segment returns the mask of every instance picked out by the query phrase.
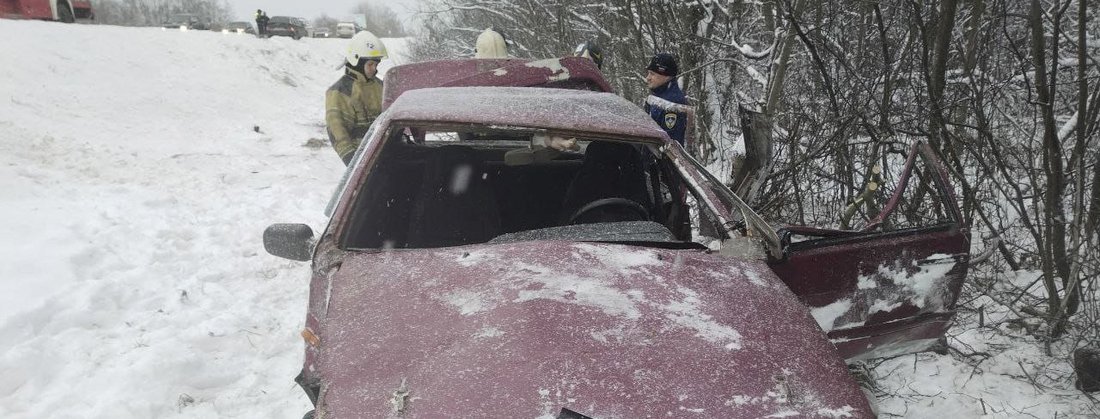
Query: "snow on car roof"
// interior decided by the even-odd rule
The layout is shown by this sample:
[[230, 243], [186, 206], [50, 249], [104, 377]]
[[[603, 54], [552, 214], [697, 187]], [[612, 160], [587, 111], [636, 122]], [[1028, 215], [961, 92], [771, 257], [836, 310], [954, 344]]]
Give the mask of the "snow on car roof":
[[451, 87], [410, 90], [402, 94], [387, 111], [392, 120], [477, 124], [495, 126], [516, 126], [641, 138], [657, 141], [667, 141], [667, 134], [638, 106], [614, 94], [579, 90], [530, 87]]
[[591, 59], [580, 57], [562, 57], [536, 60], [510, 58], [500, 59], [461, 59], [430, 61], [399, 65], [388, 70], [385, 74], [383, 109], [387, 109], [403, 93], [410, 90], [437, 87], [495, 86], [502, 87], [548, 87], [609, 92], [614, 91]]

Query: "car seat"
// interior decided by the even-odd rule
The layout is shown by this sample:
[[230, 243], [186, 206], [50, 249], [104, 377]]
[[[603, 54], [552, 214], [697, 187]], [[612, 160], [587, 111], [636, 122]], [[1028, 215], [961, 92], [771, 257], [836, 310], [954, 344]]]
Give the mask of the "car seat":
[[[635, 202], [651, 212], [652, 204], [648, 190], [642, 156], [637, 147], [631, 144], [610, 142], [593, 141], [587, 146], [583, 163], [568, 187], [563, 204], [562, 223], [575, 222], [583, 224], [584, 220], [571, 220], [573, 214], [586, 205], [595, 201], [610, 198], [622, 198]], [[620, 221], [638, 220], [635, 217]]]
[[464, 146], [444, 146], [430, 152], [425, 161], [424, 178], [413, 202], [408, 239], [408, 247], [420, 248], [443, 247], [486, 242], [501, 233], [501, 219], [495, 196], [479, 160], [473, 150]]

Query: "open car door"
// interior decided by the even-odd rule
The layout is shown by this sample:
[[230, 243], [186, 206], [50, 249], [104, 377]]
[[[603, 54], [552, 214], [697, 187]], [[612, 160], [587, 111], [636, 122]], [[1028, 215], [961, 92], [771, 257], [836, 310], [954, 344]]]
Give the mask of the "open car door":
[[772, 269], [807, 306], [842, 356], [851, 361], [893, 356], [925, 351], [934, 347], [950, 326], [961, 287], [968, 269], [970, 241], [968, 227], [964, 223], [944, 167], [928, 145], [919, 143], [911, 149], [897, 184], [879, 215], [860, 230], [828, 230], [789, 226], [778, 231], [783, 258], [770, 261]]

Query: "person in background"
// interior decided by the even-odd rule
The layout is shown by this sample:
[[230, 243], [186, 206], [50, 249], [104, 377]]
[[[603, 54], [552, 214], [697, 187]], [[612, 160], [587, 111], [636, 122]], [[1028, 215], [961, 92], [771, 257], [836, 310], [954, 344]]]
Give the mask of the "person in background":
[[591, 41], [586, 41], [578, 45], [574, 52], [574, 56], [579, 57], [583, 57], [591, 59], [596, 64], [598, 68], [602, 70], [602, 66], [604, 59], [602, 49], [595, 41], [589, 40]]
[[479, 35], [476, 41], [475, 50], [475, 58], [508, 58], [507, 43], [503, 33], [493, 28], [488, 28]]
[[381, 112], [383, 87], [382, 81], [376, 77], [378, 64], [387, 56], [387, 51], [382, 41], [369, 31], [362, 31], [352, 37], [347, 50], [343, 76], [330, 87], [326, 93], [326, 119], [327, 130], [332, 146], [345, 165], [349, 164], [362, 139], [374, 121]]
[[268, 28], [268, 23], [270, 19], [264, 11], [260, 11], [260, 15], [258, 19], [258, 30], [261, 37], [265, 37], [268, 36], [267, 30]]
[[677, 82], [678, 68], [676, 57], [669, 53], [662, 52], [654, 55], [646, 69], [646, 83], [651, 93], [647, 98], [643, 107], [651, 117], [673, 139], [685, 147], [686, 116], [687, 101]]
[[257, 9], [255, 15], [255, 19], [257, 32], [257, 36], [262, 37], [265, 32], [265, 26], [262, 18], [263, 16], [263, 12], [261, 9]]

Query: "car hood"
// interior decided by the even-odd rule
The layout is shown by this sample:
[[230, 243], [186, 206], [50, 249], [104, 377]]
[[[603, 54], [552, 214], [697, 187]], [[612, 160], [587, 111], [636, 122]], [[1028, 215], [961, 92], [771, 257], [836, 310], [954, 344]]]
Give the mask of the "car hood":
[[329, 276], [324, 298], [314, 301], [320, 319], [318, 363], [309, 367], [320, 379], [319, 417], [463, 417], [556, 418], [564, 408], [598, 419], [657, 417], [872, 417], [865, 398], [808, 312], [763, 262], [732, 259], [698, 250], [661, 249], [614, 244], [538, 241], [436, 249], [347, 254], [338, 270]]

